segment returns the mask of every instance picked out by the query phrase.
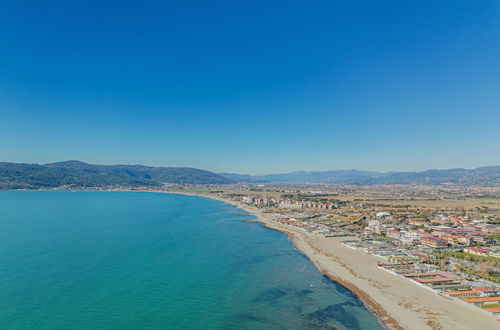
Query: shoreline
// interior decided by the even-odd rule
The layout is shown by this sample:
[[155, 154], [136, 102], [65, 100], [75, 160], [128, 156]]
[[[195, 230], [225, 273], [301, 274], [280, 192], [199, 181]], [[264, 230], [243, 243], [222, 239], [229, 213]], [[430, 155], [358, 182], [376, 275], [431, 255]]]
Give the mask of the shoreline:
[[387, 328], [399, 330], [406, 329], [431, 329], [435, 330], [458, 329], [500, 329], [500, 323], [487, 315], [482, 314], [476, 307], [463, 304], [458, 301], [451, 301], [439, 295], [435, 292], [417, 286], [409, 280], [378, 268], [377, 262], [381, 259], [363, 252], [350, 249], [340, 244], [343, 240], [352, 239], [354, 236], [344, 237], [327, 238], [308, 233], [303, 230], [293, 227], [287, 227], [274, 221], [270, 216], [256, 208], [220, 197], [200, 193], [178, 192], [165, 192], [175, 194], [202, 197], [227, 203], [247, 212], [255, 217], [251, 222], [260, 222], [266, 228], [278, 231], [288, 236], [298, 251], [304, 254], [324, 276], [346, 288], [362, 301], [369, 310], [376, 315], [380, 323]]
[[182, 195], [203, 197], [224, 202], [243, 210], [256, 217], [257, 218], [249, 221], [261, 223], [265, 228], [276, 231], [286, 235], [292, 242], [295, 248], [312, 262], [317, 269], [325, 276], [332, 281], [346, 288], [362, 301], [366, 308], [376, 316], [382, 326], [392, 329], [400, 330], [405, 329], [400, 326], [396, 320], [389, 316], [383, 308], [361, 290], [351, 283], [337, 276], [333, 275], [319, 264], [301, 247], [300, 240], [291, 232], [275, 224], [275, 226], [272, 225], [272, 220], [266, 217], [261, 213], [244, 206], [239, 203], [227, 200], [223, 198], [201, 194], [191, 194], [187, 193]]
[[174, 194], [206, 198], [223, 202], [245, 211], [254, 216], [249, 222], [259, 222], [266, 228], [278, 231], [288, 236], [297, 250], [308, 258], [324, 276], [344, 287], [361, 300], [364, 304], [378, 319], [382, 326], [392, 329], [430, 329], [441, 330], [500, 329], [500, 323], [494, 318], [484, 314], [478, 308], [459, 301], [451, 301], [430, 290], [426, 290], [407, 279], [393, 273], [381, 269], [377, 266], [381, 258], [351, 249], [340, 243], [345, 240], [353, 239], [353, 236], [343, 237], [325, 237], [306, 232], [302, 229], [278, 223], [272, 218], [273, 214], [264, 213], [260, 209], [221, 197], [208, 194], [177, 191], [157, 191], [137, 190], [134, 192], [149, 192]]
[[287, 236], [292, 242], [295, 248], [301, 253], [325, 276], [332, 281], [344, 287], [361, 300], [367, 309], [375, 315], [383, 327], [399, 330], [404, 330], [404, 328], [383, 309], [381, 305], [376, 302], [364, 292], [351, 283], [337, 276], [333, 275], [326, 269], [319, 264], [301, 247], [300, 240], [291, 232], [275, 223], [261, 212], [260, 212], [240, 203], [236, 202], [217, 196], [213, 196], [206, 194], [198, 194], [183, 192], [164, 192], [167, 193], [198, 197], [202, 197], [227, 203], [245, 211], [254, 216], [255, 216], [255, 219], [245, 221], [250, 222], [254, 222], [261, 223], [265, 228], [279, 232]]
[[301, 249], [297, 237], [283, 229], [274, 228], [269, 226], [264, 222], [255, 220], [254, 222], [260, 222], [266, 229], [274, 230], [286, 235], [292, 242], [295, 248], [309, 260], [322, 274], [335, 283], [344, 287], [359, 299], [360, 299], [367, 309], [375, 315], [382, 326], [386, 328], [395, 329], [404, 329], [398, 324], [396, 320], [392, 319], [382, 307], [368, 296], [362, 291], [351, 283], [337, 276], [333, 275], [321, 266], [316, 263], [308, 254]]

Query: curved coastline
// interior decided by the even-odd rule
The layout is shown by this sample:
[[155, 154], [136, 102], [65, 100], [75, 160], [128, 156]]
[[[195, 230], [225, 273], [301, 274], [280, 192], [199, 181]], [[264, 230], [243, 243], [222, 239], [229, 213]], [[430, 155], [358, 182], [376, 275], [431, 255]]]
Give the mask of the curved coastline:
[[297, 249], [309, 259], [323, 275], [346, 288], [362, 301], [367, 307], [378, 319], [383, 326], [393, 329], [424, 329], [441, 330], [500, 329], [500, 323], [494, 318], [484, 314], [478, 308], [459, 301], [451, 301], [430, 290], [425, 290], [416, 283], [397, 275], [378, 268], [379, 258], [347, 247], [340, 243], [344, 240], [351, 240], [355, 237], [341, 237], [327, 238], [309, 233], [299, 228], [282, 225], [260, 210], [222, 197], [209, 194], [178, 191], [161, 191], [133, 190], [138, 192], [165, 193], [200, 197], [219, 201], [232, 205], [253, 215], [255, 219], [246, 221], [259, 222], [266, 228], [278, 231], [287, 235]]
[[[325, 328], [358, 329], [381, 329], [378, 319], [348, 290], [331, 282], [311, 265], [305, 256], [283, 234], [264, 228], [263, 224], [245, 223], [254, 216], [226, 203], [188, 196], [117, 192], [61, 191], [6, 192], [2, 214], [12, 215], [4, 222], [5, 250], [16, 252], [2, 255], [2, 261], [10, 267], [2, 284], [2, 297], [17, 302], [6, 307], [1, 316], [6, 327], [35, 327], [42, 319], [49, 328], [86, 327], [107, 328], [126, 324], [133, 328], [144, 326], [155, 328], [228, 328], [319, 329]], [[105, 309], [94, 304], [96, 288], [106, 288], [98, 297]], [[41, 305], [36, 304], [49, 293], [52, 299]], [[39, 275], [50, 280], [37, 285]], [[19, 230], [23, 233], [21, 239], [11, 234]], [[57, 277], [52, 277], [54, 269], [58, 269]], [[61, 311], [54, 318], [53, 310]]]
[[291, 239], [295, 247], [302, 253], [316, 266], [318, 270], [331, 280], [345, 287], [360, 299], [371, 312], [376, 315], [382, 325], [391, 329], [431, 329], [436, 330], [457, 329], [500, 329], [499, 323], [495, 319], [483, 314], [476, 307], [464, 304], [459, 301], [451, 301], [444, 298], [433, 291], [425, 290], [409, 280], [391, 273], [381, 270], [377, 266], [378, 258], [359, 251], [350, 249], [339, 243], [345, 240], [354, 238], [323, 238], [293, 227], [287, 228], [274, 221], [266, 214], [249, 206], [217, 196], [199, 193], [179, 192], [171, 193], [203, 197], [228, 203], [253, 215], [257, 219], [249, 220], [262, 223], [264, 227], [284, 233]]
[[367, 294], [361, 290], [356, 286], [348, 281], [338, 276], [332, 274], [316, 260], [305, 250], [305, 246], [301, 243], [300, 239], [290, 231], [272, 224], [271, 220], [262, 214], [240, 204], [223, 198], [204, 194], [198, 194], [183, 192], [165, 192], [168, 193], [191, 196], [202, 197], [220, 201], [227, 203], [247, 212], [256, 218], [248, 221], [261, 223], [266, 229], [274, 230], [286, 235], [292, 242], [299, 252], [306, 256], [322, 274], [332, 281], [346, 288], [362, 301], [365, 306], [375, 315], [376, 315], [381, 325], [390, 329], [403, 330], [404, 328], [384, 310], [382, 306], [375, 301]]

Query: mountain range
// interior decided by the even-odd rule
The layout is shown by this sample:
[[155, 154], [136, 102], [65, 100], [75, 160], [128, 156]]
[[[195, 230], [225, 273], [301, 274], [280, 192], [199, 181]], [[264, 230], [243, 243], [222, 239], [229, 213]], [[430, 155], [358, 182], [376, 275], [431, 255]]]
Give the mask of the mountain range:
[[117, 187], [160, 186], [165, 183], [186, 184], [220, 184], [243, 183], [318, 183], [363, 185], [386, 184], [405, 184], [438, 185], [449, 184], [467, 186], [500, 186], [500, 166], [481, 167], [473, 169], [462, 169], [430, 170], [415, 172], [382, 172], [351, 170], [339, 170], [315, 172], [311, 171], [299, 171], [282, 174], [254, 175], [227, 173], [216, 173], [199, 169], [183, 167], [156, 167], [140, 165], [98, 165], [73, 160], [40, 165], [34, 164], [0, 162], [0, 189], [28, 189], [51, 188], [65, 186], [77, 188], [96, 187]]
[[406, 184], [439, 185], [448, 184], [470, 186], [500, 186], [500, 166], [489, 166], [472, 169], [465, 169], [459, 168], [453, 169], [437, 170], [433, 169], [429, 170], [414, 172], [379, 172], [352, 170], [338, 170], [317, 172], [309, 171], [299, 171], [282, 174], [275, 174], [255, 176], [247, 175], [224, 173], [219, 174], [238, 182], [254, 182], [311, 183], [348, 184], [361, 185], [388, 184]]
[[31, 164], [0, 162], [0, 189], [27, 189], [50, 188], [68, 186], [77, 188], [90, 187], [105, 187], [116, 186], [127, 187], [150, 186], [159, 186], [163, 183], [192, 184], [220, 184], [233, 183], [233, 180], [209, 171], [192, 168], [176, 167], [155, 167], [139, 165], [96, 165], [73, 160], [40, 165], [36, 164]]

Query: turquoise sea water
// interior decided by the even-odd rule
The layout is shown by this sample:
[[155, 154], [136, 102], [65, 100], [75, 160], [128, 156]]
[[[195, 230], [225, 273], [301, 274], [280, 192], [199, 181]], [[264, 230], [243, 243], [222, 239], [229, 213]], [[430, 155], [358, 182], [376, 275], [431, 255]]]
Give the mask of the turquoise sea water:
[[261, 224], [244, 222], [251, 216], [241, 216], [242, 211], [225, 203], [204, 198], [178, 195], [122, 192], [0, 191], [0, 329], [381, 329], [378, 321], [352, 293], [325, 278], [306, 257], [296, 251], [286, 235], [264, 228]]

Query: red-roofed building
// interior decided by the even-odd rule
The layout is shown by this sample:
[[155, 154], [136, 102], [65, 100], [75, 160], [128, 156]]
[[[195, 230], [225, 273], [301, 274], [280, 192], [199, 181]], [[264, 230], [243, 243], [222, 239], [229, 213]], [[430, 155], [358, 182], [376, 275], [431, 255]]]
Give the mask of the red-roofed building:
[[480, 248], [476, 248], [472, 247], [473, 248], [466, 248], [465, 247], [464, 252], [475, 255], [484, 256], [488, 256], [489, 252], [489, 250], [484, 249]]
[[492, 313], [497, 316], [500, 316], [500, 307], [496, 307], [492, 308], [486, 308], [484, 309]]
[[460, 291], [444, 291], [442, 292], [452, 297], [458, 298], [477, 297], [479, 296], [479, 292], [475, 290], [464, 290]]
[[474, 287], [473, 290], [478, 292], [480, 296], [484, 297], [489, 296], [496, 295], [500, 293], [500, 291], [496, 289], [487, 288], [482, 286], [477, 286], [479, 287]]
[[444, 239], [439, 237], [433, 236], [426, 236], [421, 238], [421, 244], [435, 248], [444, 247], [446, 247], [448, 244], [447, 240]]
[[482, 305], [487, 303], [490, 304], [495, 304], [500, 303], [500, 297], [482, 297], [478, 298], [462, 298], [463, 301], [469, 303], [477, 304], [478, 305]]

